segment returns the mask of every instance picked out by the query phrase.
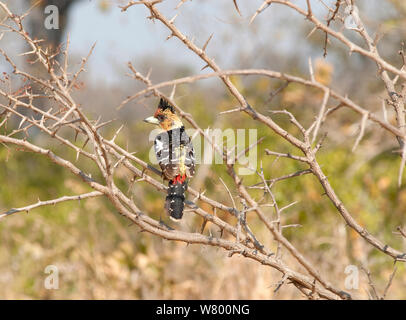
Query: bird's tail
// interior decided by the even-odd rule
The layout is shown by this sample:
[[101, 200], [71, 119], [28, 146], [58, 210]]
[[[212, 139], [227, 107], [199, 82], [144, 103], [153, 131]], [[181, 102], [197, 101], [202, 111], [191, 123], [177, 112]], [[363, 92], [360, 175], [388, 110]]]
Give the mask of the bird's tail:
[[184, 204], [185, 198], [185, 192], [187, 188], [187, 184], [186, 175], [177, 175], [174, 179], [169, 181], [168, 188], [168, 194], [166, 198], [166, 202], [165, 206], [170, 216], [173, 220], [177, 221], [181, 219], [183, 215]]

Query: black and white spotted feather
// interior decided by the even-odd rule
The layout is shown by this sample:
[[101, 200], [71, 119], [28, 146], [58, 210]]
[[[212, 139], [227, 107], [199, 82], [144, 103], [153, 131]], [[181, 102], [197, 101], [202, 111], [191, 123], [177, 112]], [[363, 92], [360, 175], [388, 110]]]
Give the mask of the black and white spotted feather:
[[177, 128], [167, 131], [165, 131], [157, 135], [154, 142], [154, 148], [157, 159], [165, 178], [172, 181], [176, 176], [185, 174], [188, 178], [193, 176], [195, 172], [195, 165], [194, 150], [190, 138], [186, 133], [184, 127]]
[[165, 206], [171, 218], [178, 220], [182, 218], [183, 214], [185, 196], [184, 196], [188, 183], [188, 179], [194, 175], [195, 171], [195, 162], [193, 145], [192, 145], [190, 137], [186, 134], [184, 126], [165, 131], [157, 135], [154, 142], [154, 148], [158, 162], [165, 178], [169, 180], [168, 193]]

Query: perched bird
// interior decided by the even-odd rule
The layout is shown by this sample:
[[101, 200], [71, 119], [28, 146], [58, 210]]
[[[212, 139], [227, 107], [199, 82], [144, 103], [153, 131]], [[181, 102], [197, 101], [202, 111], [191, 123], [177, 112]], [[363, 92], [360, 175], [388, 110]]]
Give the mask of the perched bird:
[[165, 206], [171, 218], [176, 221], [180, 220], [183, 215], [185, 196], [185, 192], [187, 189], [188, 179], [194, 175], [195, 169], [194, 149], [190, 137], [186, 134], [184, 125], [180, 119], [175, 113], [174, 108], [166, 100], [161, 98], [159, 103], [158, 108], [153, 116], [144, 119], [145, 122], [158, 125], [163, 131], [157, 135], [154, 141], [154, 150], [159, 164], [163, 173], [164, 179], [169, 180], [167, 197]]

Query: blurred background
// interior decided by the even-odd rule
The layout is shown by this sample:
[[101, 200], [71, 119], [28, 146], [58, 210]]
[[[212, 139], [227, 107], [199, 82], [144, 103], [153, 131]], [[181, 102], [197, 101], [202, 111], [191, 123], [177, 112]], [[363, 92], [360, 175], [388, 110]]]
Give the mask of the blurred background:
[[[220, 249], [167, 241], [139, 231], [116, 212], [106, 200], [97, 198], [36, 209], [28, 214], [20, 213], [0, 221], [0, 299], [290, 299], [303, 297], [295, 287], [287, 285], [273, 293], [281, 274], [235, 254], [231, 259]], [[108, 0], [45, 0], [24, 22], [33, 37], [45, 39], [50, 47], [64, 46], [69, 34], [71, 71], [76, 70], [95, 42], [95, 48], [75, 94], [76, 100], [93, 119], [117, 119], [102, 132], [110, 138], [120, 126], [125, 125], [116, 141], [147, 161], [151, 143], [148, 139], [151, 128], [140, 120], [154, 112], [158, 102], [154, 97], [132, 102], [117, 111], [117, 105], [144, 86], [128, 76], [127, 62], [131, 61], [135, 68], [145, 74], [150, 70], [153, 83], [201, 73], [204, 64], [177, 39], [165, 40], [170, 33], [161, 23], [145, 19], [150, 13], [142, 6], [135, 6], [123, 13], [118, 6], [127, 2]], [[342, 45], [333, 40], [329, 43], [327, 57], [323, 58], [324, 34], [318, 31], [308, 36], [313, 27], [296, 13], [274, 4], [249, 25], [249, 21], [263, 0], [238, 1], [241, 17], [237, 12], [232, 1], [189, 0], [176, 11], [178, 1], [166, 0], [158, 7], [170, 19], [177, 13], [176, 26], [201, 46], [214, 33], [206, 52], [224, 69], [262, 68], [308, 77], [308, 58], [312, 59], [317, 80], [348, 96], [367, 109], [379, 113], [386, 94], [372, 62], [356, 54], [350, 55]], [[321, 127], [329, 132], [318, 159], [334, 188], [356, 220], [384, 242], [405, 251], [406, 242], [394, 232], [399, 225], [405, 225], [406, 187], [397, 188], [397, 174], [400, 160], [395, 139], [373, 124], [368, 124], [365, 136], [355, 153], [350, 152], [359, 130], [359, 116], [346, 109], [341, 109]], [[393, 268], [393, 262], [386, 256], [373, 249], [345, 224], [314, 177], [306, 175], [277, 183], [273, 190], [280, 207], [297, 200], [283, 215], [284, 224], [301, 224], [301, 228], [289, 228], [283, 233], [335, 286], [344, 287], [346, 265], [364, 266], [369, 269], [379, 291], [383, 291]], [[265, 137], [258, 150], [267, 179], [305, 169], [299, 163], [263, 155], [265, 147], [278, 152], [291, 152], [290, 147], [268, 129], [244, 115], [232, 114], [219, 116], [219, 112], [234, 108], [236, 104], [220, 81], [213, 79], [177, 87], [175, 99], [185, 112], [190, 112], [202, 128], [258, 128], [258, 138]], [[39, 156], [10, 150], [0, 145], [0, 212], [64, 195], [85, 192], [89, 189], [69, 173]], [[322, 93], [292, 83], [269, 102], [270, 93], [283, 85], [281, 81], [255, 77], [231, 77], [233, 81], [253, 106], [264, 114], [269, 110], [287, 109], [308, 127], [320, 108]], [[401, 0], [356, 0], [362, 18], [372, 34], [378, 30], [384, 35], [379, 46], [382, 56], [396, 66], [402, 64], [398, 52], [406, 34], [406, 2]], [[212, 198], [231, 203], [219, 176], [231, 187], [232, 183], [221, 165], [200, 165], [191, 185]], [[138, 182], [131, 189], [140, 208], [155, 218], [166, 218], [163, 209], [165, 196], [143, 182]], [[55, 4], [60, 8], [60, 30], [47, 30], [43, 27], [44, 5]], [[405, 299], [406, 274], [404, 265], [400, 264], [388, 298]], [[17, 37], [8, 33], [0, 42], [0, 46], [14, 58], [27, 49]], [[56, 265], [59, 270], [59, 290], [46, 290], [44, 286], [46, 265]], [[261, 241], [273, 249], [272, 238], [255, 216], [248, 216], [248, 221]], [[190, 231], [199, 231], [203, 220], [187, 212], [180, 228]], [[34, 0], [5, 1], [16, 15], [24, 13]], [[368, 298], [368, 280], [360, 270], [360, 289], [349, 291], [357, 298]], [[118, 172], [120, 188], [128, 188], [131, 176], [125, 169]], [[312, 0], [314, 12], [323, 19], [328, 12], [321, 2]], [[272, 116], [284, 127], [297, 134], [286, 117]], [[57, 145], [53, 149], [71, 160], [76, 157]], [[0, 72], [11, 72], [10, 66], [0, 57]], [[50, 141], [39, 133], [34, 138], [40, 144], [49, 145]], [[246, 186], [259, 182], [258, 176], [244, 177]], [[345, 35], [358, 43], [362, 42], [352, 31], [344, 30]], [[296, 265], [286, 252], [282, 257], [288, 265]], [[19, 63], [27, 68], [36, 68], [20, 57]], [[234, 224], [234, 219], [219, 211], [219, 216]], [[204, 232], [219, 233], [209, 223]], [[388, 109], [389, 121], [395, 121], [395, 115]], [[260, 197], [262, 192], [253, 190], [253, 195]], [[336, 1], [325, 0], [333, 8]], [[303, 7], [306, 1], [296, 1]], [[211, 208], [198, 204], [210, 212]]]

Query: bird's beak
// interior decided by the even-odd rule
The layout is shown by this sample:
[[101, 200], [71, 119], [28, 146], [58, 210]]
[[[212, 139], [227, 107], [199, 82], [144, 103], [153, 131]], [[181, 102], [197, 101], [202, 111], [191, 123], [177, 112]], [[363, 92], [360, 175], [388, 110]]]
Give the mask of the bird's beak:
[[148, 122], [147, 123], [159, 125], [159, 123], [158, 119], [152, 116], [149, 117], [145, 119], [144, 118], [144, 122]]

